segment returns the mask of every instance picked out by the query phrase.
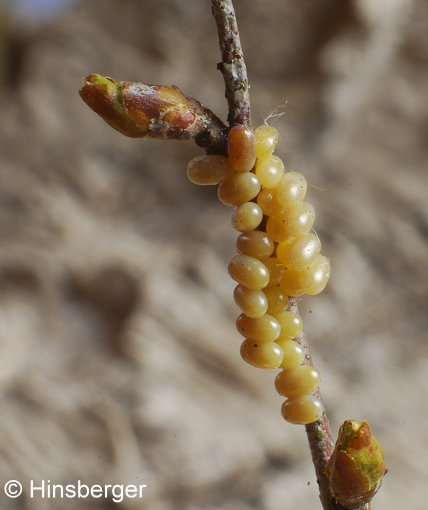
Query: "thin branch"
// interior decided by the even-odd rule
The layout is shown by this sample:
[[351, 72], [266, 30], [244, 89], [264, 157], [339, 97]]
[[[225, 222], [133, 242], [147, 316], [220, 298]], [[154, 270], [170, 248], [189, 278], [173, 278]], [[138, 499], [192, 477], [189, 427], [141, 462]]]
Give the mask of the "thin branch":
[[229, 109], [228, 120], [230, 126], [238, 124], [250, 125], [251, 119], [249, 93], [249, 87], [246, 68], [240, 41], [239, 33], [234, 9], [232, 0], [212, 0], [212, 10], [217, 26], [220, 50], [222, 57], [222, 62], [217, 65], [218, 69], [222, 72], [226, 87], [225, 96], [228, 102]]
[[[321, 502], [324, 510], [344, 510], [342, 506], [335, 501], [331, 494], [329, 481], [325, 473], [326, 465], [334, 450], [334, 443], [331, 435], [328, 418], [325, 412], [319, 420], [305, 426], [313, 462], [318, 482]], [[305, 359], [304, 364], [313, 365], [307, 341], [303, 332], [295, 339], [301, 344], [305, 351]], [[298, 306], [295, 298], [290, 298], [289, 310], [298, 314]], [[322, 401], [320, 392], [318, 388], [314, 394]]]
[[[223, 74], [226, 90], [225, 94], [229, 107], [228, 121], [230, 126], [237, 123], [249, 125], [251, 120], [249, 96], [249, 87], [244, 59], [241, 47], [239, 33], [233, 6], [232, 0], [212, 0], [212, 11], [216, 21], [222, 60], [218, 67]], [[305, 426], [319, 487], [321, 504], [325, 510], [341, 510], [341, 506], [337, 504], [332, 496], [328, 479], [324, 472], [327, 462], [333, 451], [334, 446], [330, 431], [327, 417], [325, 413], [320, 420]], [[303, 333], [296, 339], [305, 347], [306, 357], [305, 363], [313, 365], [306, 340]], [[296, 301], [293, 297], [290, 301], [290, 310], [298, 312]], [[318, 389], [317, 396], [321, 398]]]

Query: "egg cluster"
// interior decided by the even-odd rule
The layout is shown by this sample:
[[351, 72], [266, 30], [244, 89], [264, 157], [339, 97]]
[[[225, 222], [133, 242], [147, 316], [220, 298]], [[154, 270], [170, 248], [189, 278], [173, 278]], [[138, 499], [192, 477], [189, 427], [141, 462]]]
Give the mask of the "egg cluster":
[[241, 346], [241, 356], [247, 363], [260, 368], [281, 369], [275, 380], [275, 386], [279, 394], [287, 398], [281, 410], [283, 416], [288, 422], [306, 424], [319, 420], [323, 412], [322, 402], [313, 394], [319, 384], [320, 376], [318, 370], [305, 362], [304, 348], [295, 340], [302, 331], [302, 321], [298, 314], [289, 310], [289, 296], [312, 295], [320, 293], [326, 286], [330, 272], [329, 260], [320, 254], [321, 244], [317, 235], [312, 232], [315, 216], [314, 206], [304, 200], [307, 189], [306, 177], [297, 172], [286, 172], [282, 160], [273, 153], [279, 138], [278, 132], [273, 126], [263, 125], [253, 130], [248, 126], [236, 125], [228, 132], [228, 156], [208, 155], [195, 158], [188, 164], [187, 173], [191, 182], [201, 185], [218, 185], [218, 195], [221, 202], [234, 207], [232, 218], [232, 227], [241, 233], [236, 242], [237, 254], [230, 262], [228, 268], [229, 274], [238, 284], [234, 292], [235, 300], [242, 312], [237, 319], [237, 330], [246, 338]]

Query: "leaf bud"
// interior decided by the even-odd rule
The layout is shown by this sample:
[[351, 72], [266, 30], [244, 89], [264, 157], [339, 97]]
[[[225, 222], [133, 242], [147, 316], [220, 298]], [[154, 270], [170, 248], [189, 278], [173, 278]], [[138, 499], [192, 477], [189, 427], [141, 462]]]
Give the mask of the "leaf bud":
[[184, 139], [193, 138], [197, 144], [204, 147], [220, 145], [224, 141], [226, 128], [219, 118], [195, 99], [185, 96], [176, 86], [152, 85], [130, 82], [117, 82], [110, 78], [94, 74], [84, 78], [84, 84], [80, 91], [80, 95], [83, 101], [115, 129], [127, 136], [137, 138], [168, 139]]
[[329, 479], [331, 491], [335, 499], [344, 507], [350, 510], [357, 509], [370, 502], [373, 497], [380, 487], [383, 477], [386, 472], [382, 448], [376, 438], [372, 435], [369, 425], [366, 421], [346, 420], [340, 428], [334, 451], [328, 462], [325, 472]]

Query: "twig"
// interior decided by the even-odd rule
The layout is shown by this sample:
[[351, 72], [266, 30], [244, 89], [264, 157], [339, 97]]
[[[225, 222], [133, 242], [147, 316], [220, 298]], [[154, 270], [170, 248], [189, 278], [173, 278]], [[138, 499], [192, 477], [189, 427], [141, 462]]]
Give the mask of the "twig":
[[[212, 12], [216, 20], [222, 61], [217, 67], [223, 74], [226, 90], [225, 94], [229, 107], [228, 121], [230, 126], [236, 123], [249, 125], [251, 121], [249, 95], [249, 87], [244, 59], [241, 47], [239, 34], [235, 15], [232, 0], [212, 0]], [[334, 446], [330, 431], [327, 417], [325, 413], [320, 420], [305, 426], [319, 487], [321, 504], [325, 510], [340, 510], [342, 507], [336, 503], [332, 497], [328, 480], [324, 472], [326, 464], [332, 453]], [[303, 333], [296, 339], [305, 347], [306, 357], [306, 364], [313, 365], [306, 340]], [[298, 311], [296, 300], [291, 298], [289, 310]], [[320, 398], [319, 389], [316, 394]]]
[[[333, 452], [334, 444], [331, 434], [328, 419], [325, 412], [319, 420], [305, 426], [306, 431], [319, 487], [320, 499], [324, 510], [344, 510], [342, 506], [337, 503], [331, 495], [329, 480], [324, 472], [328, 460]], [[307, 341], [303, 332], [295, 339], [301, 344], [304, 349], [306, 354], [304, 364], [313, 365]], [[290, 298], [289, 310], [298, 314], [298, 306], [295, 298]], [[315, 393], [318, 398], [322, 401], [320, 392], [318, 387]]]
[[228, 119], [229, 125], [239, 124], [250, 125], [251, 121], [249, 94], [249, 87], [245, 63], [242, 52], [238, 28], [232, 0], [212, 0], [212, 10], [217, 26], [220, 49], [222, 57], [222, 62], [217, 65], [218, 69], [222, 72], [225, 83], [225, 96], [228, 102], [229, 110]]

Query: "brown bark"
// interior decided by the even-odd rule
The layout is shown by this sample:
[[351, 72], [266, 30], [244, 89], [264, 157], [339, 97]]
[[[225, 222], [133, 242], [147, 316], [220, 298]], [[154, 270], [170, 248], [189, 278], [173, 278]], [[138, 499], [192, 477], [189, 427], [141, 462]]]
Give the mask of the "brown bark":
[[249, 87], [245, 63], [241, 46], [238, 28], [235, 14], [233, 4], [231, 0], [212, 0], [212, 10], [217, 26], [222, 61], [218, 65], [218, 69], [222, 72], [226, 87], [225, 96], [228, 102], [229, 108], [228, 121], [230, 126], [237, 124], [250, 125], [251, 119], [249, 93]]

